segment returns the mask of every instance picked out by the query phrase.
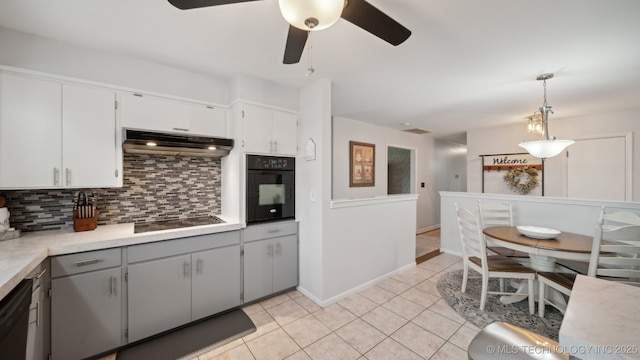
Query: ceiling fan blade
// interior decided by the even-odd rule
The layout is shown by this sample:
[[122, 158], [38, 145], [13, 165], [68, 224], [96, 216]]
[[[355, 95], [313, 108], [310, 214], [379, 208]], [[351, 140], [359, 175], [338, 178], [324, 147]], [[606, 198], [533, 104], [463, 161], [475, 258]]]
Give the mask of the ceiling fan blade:
[[289, 28], [285, 50], [283, 62], [285, 64], [294, 64], [299, 62], [303, 53], [304, 48], [308, 37], [308, 31], [300, 29], [290, 25]]
[[375, 7], [364, 0], [346, 0], [347, 4], [342, 13], [341, 17], [346, 20], [380, 38], [395, 46], [399, 45], [407, 39], [411, 35], [411, 31]]
[[184, 10], [205, 7], [223, 5], [237, 3], [252, 1], [260, 1], [258, 0], [168, 0], [171, 4], [177, 8]]

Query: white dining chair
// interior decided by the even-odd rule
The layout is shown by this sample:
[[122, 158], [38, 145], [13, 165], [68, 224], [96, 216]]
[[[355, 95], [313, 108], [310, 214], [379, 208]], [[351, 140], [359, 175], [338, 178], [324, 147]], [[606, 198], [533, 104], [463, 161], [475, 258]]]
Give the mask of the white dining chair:
[[[511, 201], [497, 201], [493, 200], [489, 201], [483, 201], [479, 199], [478, 202], [478, 209], [480, 216], [481, 229], [492, 226], [514, 226], [513, 213], [512, 205]], [[487, 247], [492, 253], [509, 257], [528, 258], [528, 254], [524, 252], [511, 249], [505, 247], [495, 246], [491, 244], [491, 239], [486, 237]]]
[[[606, 210], [603, 206], [597, 223], [587, 272], [588, 276], [602, 278], [606, 280], [626, 283], [631, 285], [640, 286], [640, 216], [626, 211], [620, 211], [606, 214]], [[567, 306], [549, 298], [548, 286], [570, 297], [576, 277], [576, 273], [544, 272], [538, 272], [539, 292], [538, 315], [544, 317], [546, 303], [564, 313]]]
[[535, 270], [525, 266], [508, 257], [500, 255], [487, 256], [486, 242], [480, 224], [479, 214], [470, 211], [464, 208], [458, 208], [457, 202], [455, 205], [458, 223], [459, 233], [462, 247], [463, 261], [463, 278], [461, 291], [465, 293], [470, 268], [482, 275], [482, 282], [480, 310], [484, 311], [486, 300], [488, 294], [501, 295], [512, 295], [515, 293], [505, 292], [502, 285], [500, 291], [488, 291], [489, 278], [498, 278], [503, 282], [504, 278], [511, 279], [528, 280], [528, 293], [523, 295], [528, 295], [529, 310], [532, 315], [535, 310], [535, 300], [533, 295], [534, 285], [536, 274]]
[[587, 275], [636, 286], [640, 286], [640, 216], [630, 212], [622, 211], [606, 214], [603, 210], [595, 236]]

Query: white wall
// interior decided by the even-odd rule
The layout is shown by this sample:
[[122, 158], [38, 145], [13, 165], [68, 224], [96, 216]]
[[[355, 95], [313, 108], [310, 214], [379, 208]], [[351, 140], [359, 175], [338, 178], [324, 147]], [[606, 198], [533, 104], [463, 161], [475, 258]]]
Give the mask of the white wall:
[[[437, 204], [438, 196], [433, 187], [435, 174], [436, 161], [434, 140], [428, 136], [418, 135], [345, 118], [334, 116], [333, 121], [333, 199], [356, 199], [387, 195], [387, 147], [391, 146], [415, 150], [416, 160], [414, 181], [416, 185], [415, 193], [419, 195], [417, 203], [417, 216], [416, 231], [419, 232], [434, 228], [438, 223], [438, 208]], [[349, 187], [349, 141], [354, 141], [375, 144], [375, 187]], [[421, 188], [420, 183], [425, 183], [425, 187]]]
[[[634, 201], [640, 200], [640, 137], [637, 133], [640, 129], [640, 110], [628, 110], [605, 114], [596, 114], [579, 118], [558, 119], [551, 116], [550, 121], [550, 135], [562, 139], [580, 139], [605, 135], [622, 134], [631, 132], [635, 133], [633, 137], [633, 181], [632, 192]], [[497, 128], [470, 130], [467, 134], [467, 191], [481, 193], [482, 172], [480, 154], [486, 154], [524, 152], [518, 145], [522, 141], [535, 140], [526, 131], [526, 124], [523, 120], [522, 124]], [[561, 155], [545, 161], [545, 196], [562, 196], [562, 169], [563, 163]]]
[[237, 75], [230, 83], [230, 97], [232, 101], [240, 101], [270, 106], [276, 108], [291, 110], [297, 110], [299, 106], [299, 90], [279, 85], [268, 81], [245, 75]]
[[[299, 258], [300, 282], [299, 289], [319, 304], [326, 298], [325, 291], [325, 263], [329, 261], [325, 248], [325, 219], [331, 197], [331, 84], [329, 80], [319, 79], [303, 88], [300, 93], [300, 111], [299, 144], [304, 145], [308, 139], [313, 139], [316, 145], [316, 158], [307, 162], [302, 155], [297, 158], [296, 178], [296, 196], [297, 218], [300, 222], [299, 229]], [[316, 200], [312, 202], [311, 195], [312, 191], [315, 195]]]
[[0, 64], [4, 65], [97, 82], [122, 87], [202, 101], [225, 106], [229, 104], [229, 84], [227, 79], [192, 72], [140, 59], [118, 55], [65, 43], [6, 29], [0, 27]]
[[[435, 183], [426, 185], [434, 188], [430, 191], [436, 194], [435, 210], [440, 208], [440, 191], [452, 191], [463, 192], [467, 190], [467, 146], [437, 139], [435, 141], [435, 157], [436, 161], [435, 178]], [[440, 211], [437, 210], [437, 223], [440, 224]]]

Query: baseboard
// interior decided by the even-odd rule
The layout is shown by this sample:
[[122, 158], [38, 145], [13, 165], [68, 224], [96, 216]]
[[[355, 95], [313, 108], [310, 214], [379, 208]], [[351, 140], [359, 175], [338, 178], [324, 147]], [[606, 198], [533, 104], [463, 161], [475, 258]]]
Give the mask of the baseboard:
[[329, 298], [325, 300], [321, 300], [313, 294], [308, 291], [301, 286], [298, 286], [297, 290], [306, 296], [318, 305], [322, 307], [326, 307], [343, 299], [349, 296], [357, 293], [377, 283], [394, 276], [401, 272], [408, 270], [417, 266], [416, 262], [412, 262], [402, 267], [364, 283], [351, 289], [337, 295]]
[[439, 229], [440, 228], [440, 224], [436, 224], [431, 226], [419, 229], [416, 230], [416, 235], [419, 234], [430, 231]]

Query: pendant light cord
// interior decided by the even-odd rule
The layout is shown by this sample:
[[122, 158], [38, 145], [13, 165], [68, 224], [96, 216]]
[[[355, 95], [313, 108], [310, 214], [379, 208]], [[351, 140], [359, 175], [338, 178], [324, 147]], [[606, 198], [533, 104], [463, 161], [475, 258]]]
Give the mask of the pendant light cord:
[[308, 67], [305, 76], [310, 76], [314, 73], [315, 69], [313, 68], [312, 61], [312, 50], [313, 46], [312, 41], [313, 36], [312, 33], [313, 33], [310, 29], [308, 32]]

